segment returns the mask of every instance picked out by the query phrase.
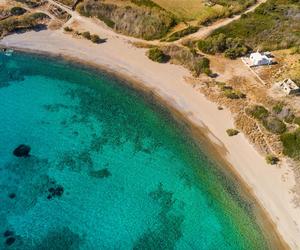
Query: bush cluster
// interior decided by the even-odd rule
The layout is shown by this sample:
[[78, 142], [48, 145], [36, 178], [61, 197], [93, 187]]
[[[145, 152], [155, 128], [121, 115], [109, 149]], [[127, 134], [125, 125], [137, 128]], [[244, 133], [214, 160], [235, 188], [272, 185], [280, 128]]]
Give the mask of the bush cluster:
[[74, 30], [68, 26], [66, 26], [65, 28], [64, 26], [64, 31], [68, 32], [72, 32]]
[[221, 82], [217, 83], [217, 84], [226, 97], [230, 99], [239, 99], [246, 98], [246, 95], [240, 91], [239, 90], [235, 90], [230, 86], [225, 85], [225, 83], [220, 83]]
[[22, 15], [27, 12], [26, 9], [25, 9], [21, 7], [13, 7], [10, 9], [10, 13], [13, 15], [17, 15], [16, 16]]
[[292, 132], [288, 132], [281, 135], [281, 139], [283, 146], [283, 153], [288, 156], [294, 159], [299, 160], [300, 160], [300, 129], [299, 127], [296, 131]]
[[280, 119], [274, 115], [269, 112], [265, 107], [259, 105], [255, 105], [251, 107], [246, 109], [246, 113], [256, 119], [260, 121], [265, 128], [272, 133], [277, 134], [281, 134], [285, 132], [287, 128], [286, 127], [285, 123]]
[[271, 165], [275, 165], [279, 162], [279, 158], [273, 155], [267, 155], [266, 158], [266, 162]]
[[248, 46], [255, 50], [259, 48], [263, 50], [271, 50], [291, 48], [300, 46], [300, 21], [297, 17], [300, 9], [300, 0], [269, 0], [265, 3], [260, 5], [255, 11], [247, 13], [237, 20], [229, 24], [214, 31], [211, 36], [214, 37], [222, 33], [229, 37], [241, 39]]
[[235, 129], [227, 129], [226, 132], [228, 135], [229, 136], [234, 136], [240, 133], [239, 132], [239, 131]]
[[161, 63], [165, 63], [166, 62], [170, 60], [168, 59], [170, 59], [168, 55], [164, 54], [164, 52], [160, 49], [156, 47], [155, 48], [151, 48], [148, 50], [148, 54], [147, 54], [150, 60], [151, 59], [153, 61]]
[[207, 39], [201, 40], [198, 43], [198, 48], [203, 52], [209, 54], [221, 53], [225, 53], [224, 55], [229, 58], [232, 59], [242, 56], [248, 53], [248, 49], [244, 44], [242, 40], [238, 38], [233, 38], [227, 37], [223, 34], [221, 32], [221, 34], [209, 37]]

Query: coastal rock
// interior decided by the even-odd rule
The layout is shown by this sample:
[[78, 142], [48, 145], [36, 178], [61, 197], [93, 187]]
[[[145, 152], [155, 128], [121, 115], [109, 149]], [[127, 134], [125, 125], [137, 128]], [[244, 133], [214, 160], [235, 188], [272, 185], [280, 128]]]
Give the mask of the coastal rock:
[[29, 155], [31, 148], [27, 145], [22, 144], [18, 146], [13, 152], [13, 154], [17, 157], [27, 157], [31, 156]]

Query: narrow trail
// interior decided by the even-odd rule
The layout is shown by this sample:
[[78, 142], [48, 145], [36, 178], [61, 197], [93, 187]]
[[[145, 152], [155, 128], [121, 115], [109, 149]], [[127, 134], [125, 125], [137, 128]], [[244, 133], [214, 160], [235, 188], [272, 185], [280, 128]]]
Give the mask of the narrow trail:
[[210, 34], [215, 30], [241, 18], [242, 15], [253, 11], [257, 8], [268, 0], [258, 0], [257, 3], [249, 8], [244, 12], [238, 15], [234, 16], [230, 18], [222, 19], [215, 22], [209, 26], [200, 28], [198, 32], [191, 34], [173, 42], [160, 42], [159, 40], [149, 41], [142, 39], [131, 37], [117, 33], [100, 22], [97, 21], [92, 18], [83, 17], [77, 12], [60, 3], [53, 0], [48, 0], [48, 2], [57, 6], [61, 8], [72, 16], [64, 26], [66, 26], [73, 22], [74, 20], [78, 20], [83, 21], [86, 25], [90, 25], [95, 31], [95, 25], [99, 26], [98, 27], [97, 31], [105, 35], [113, 36], [117, 36], [131, 42], [140, 42], [151, 45], [156, 45], [175, 44], [180, 45], [183, 40], [188, 39], [202, 39], [206, 37]]
[[230, 18], [222, 19], [215, 22], [211, 25], [206, 27], [200, 28], [198, 32], [191, 34], [180, 39], [175, 42], [179, 43], [183, 40], [188, 39], [202, 39], [206, 37], [212, 33], [215, 30], [221, 27], [225, 26], [234, 21], [240, 19], [243, 14], [248, 14], [246, 13], [252, 12], [262, 4], [266, 2], [268, 0], [258, 0], [257, 3], [249, 8], [244, 12]]

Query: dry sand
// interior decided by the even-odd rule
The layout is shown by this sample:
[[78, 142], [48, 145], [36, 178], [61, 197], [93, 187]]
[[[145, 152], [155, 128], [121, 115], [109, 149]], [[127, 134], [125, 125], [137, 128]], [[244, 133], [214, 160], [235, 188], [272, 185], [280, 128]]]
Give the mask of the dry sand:
[[217, 147], [222, 148], [223, 156], [231, 165], [255, 196], [260, 204], [267, 212], [277, 229], [279, 233], [292, 249], [300, 249], [300, 207], [296, 208], [292, 201], [295, 195], [291, 190], [295, 184], [293, 173], [285, 162], [279, 167], [267, 165], [263, 156], [259, 154], [242, 134], [230, 138], [226, 133], [226, 129], [234, 127], [232, 114], [227, 110], [218, 110], [217, 105], [209, 101], [198, 91], [185, 81], [185, 77], [190, 75], [188, 71], [179, 66], [167, 64], [161, 64], [150, 61], [145, 55], [145, 50], [133, 47], [124, 36], [118, 35], [110, 31], [99, 29], [98, 25], [94, 27], [88, 26], [90, 31], [108, 39], [106, 43], [97, 45], [82, 39], [74, 38], [70, 35], [63, 34], [62, 30], [52, 31], [29, 32], [22, 34], [14, 34], [3, 39], [0, 44], [27, 50], [31, 50], [69, 57], [88, 63], [100, 66], [133, 79], [151, 90], [170, 104], [195, 125], [201, 128], [209, 128], [206, 135]]

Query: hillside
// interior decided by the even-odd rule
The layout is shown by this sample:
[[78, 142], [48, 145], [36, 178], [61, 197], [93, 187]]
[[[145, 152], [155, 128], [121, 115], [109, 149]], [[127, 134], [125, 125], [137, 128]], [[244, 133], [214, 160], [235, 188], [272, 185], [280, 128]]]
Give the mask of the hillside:
[[[197, 26], [211, 22], [216, 19], [229, 16], [241, 12], [256, 2], [256, 0], [231, 0], [227, 1], [221, 0], [206, 1], [202, 0], [176, 0], [172, 1], [162, 0], [104, 0], [100, 1], [92, 0], [85, 0], [76, 7], [79, 13], [85, 16], [91, 16], [99, 18], [116, 31], [123, 34], [148, 40], [159, 39], [164, 37], [172, 31], [176, 24], [184, 23], [184, 26], [189, 25]], [[180, 30], [182, 26], [175, 28], [175, 31]]]
[[300, 1], [294, 0], [269, 0], [257, 8], [254, 12], [243, 15], [241, 19], [233, 22], [226, 26], [216, 30], [212, 35], [213, 37], [219, 34], [226, 34], [226, 37], [234, 38], [238, 38], [244, 41], [245, 45], [246, 45], [253, 49], [261, 49], [270, 50], [283, 49], [298, 46], [300, 45]]
[[150, 1], [141, 1], [137, 0], [127, 1], [105, 1], [85, 0], [77, 6], [78, 12], [82, 15], [96, 17], [105, 22], [110, 27], [116, 31], [123, 34], [148, 40], [159, 39], [166, 35], [168, 32], [176, 23], [174, 16]]

